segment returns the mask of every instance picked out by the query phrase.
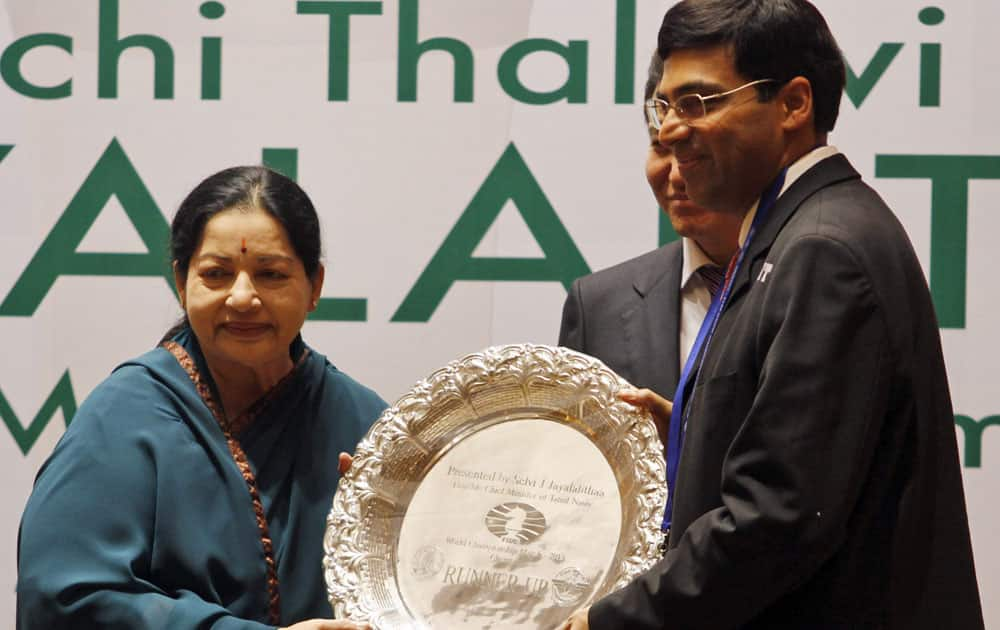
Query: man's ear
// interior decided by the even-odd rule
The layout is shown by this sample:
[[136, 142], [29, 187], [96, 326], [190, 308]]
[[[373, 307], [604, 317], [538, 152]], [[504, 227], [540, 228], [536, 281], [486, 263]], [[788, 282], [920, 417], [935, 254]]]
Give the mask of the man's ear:
[[172, 264], [175, 288], [179, 297], [182, 309], [186, 309], [186, 279], [181, 273], [178, 262], [175, 260]]
[[795, 131], [807, 127], [812, 128], [814, 121], [813, 96], [810, 82], [805, 77], [797, 76], [786, 83], [780, 90], [776, 98], [781, 106], [782, 120], [782, 127], [787, 131]]

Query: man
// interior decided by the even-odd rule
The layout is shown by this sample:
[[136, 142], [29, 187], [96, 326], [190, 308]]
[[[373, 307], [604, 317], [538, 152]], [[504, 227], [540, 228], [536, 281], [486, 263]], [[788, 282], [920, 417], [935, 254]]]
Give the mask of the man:
[[836, 121], [845, 73], [842, 57], [821, 15], [805, 0], [684, 0], [667, 11], [658, 39], [665, 70], [657, 91], [659, 140], [673, 150], [688, 194], [696, 203], [741, 217], [740, 250], [717, 324], [701, 349], [701, 368], [674, 417], [683, 448], [676, 478], [668, 554], [628, 586], [574, 615], [566, 626], [574, 629], [653, 628], [963, 629], [983, 628], [958, 460], [953, 417], [935, 316], [920, 266], [902, 227], [887, 207], [825, 138]]
[[[730, 213], [713, 212], [695, 204], [686, 195], [683, 181], [678, 175], [671, 150], [660, 142], [648, 107], [644, 107], [650, 140], [646, 163], [647, 180], [661, 209], [666, 212], [674, 229], [683, 239], [575, 281], [564, 305], [558, 344], [595, 356], [635, 386], [673, 395], [682, 367], [711, 301], [711, 282], [721, 280], [723, 270], [736, 249], [741, 220]], [[649, 101], [660, 81], [663, 67], [661, 58], [654, 53], [649, 69], [644, 98]]]

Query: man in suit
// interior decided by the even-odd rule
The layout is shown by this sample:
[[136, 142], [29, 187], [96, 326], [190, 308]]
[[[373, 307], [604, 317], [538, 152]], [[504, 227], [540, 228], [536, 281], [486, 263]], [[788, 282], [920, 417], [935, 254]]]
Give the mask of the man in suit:
[[[689, 199], [670, 148], [660, 142], [649, 107], [643, 106], [650, 140], [646, 162], [646, 177], [660, 208], [667, 214], [675, 231], [682, 239], [609, 268], [580, 278], [573, 283], [564, 305], [558, 344], [595, 356], [635, 386], [672, 396], [682, 368], [711, 300], [711, 280], [721, 280], [722, 271], [737, 248], [737, 238], [741, 221], [730, 213], [720, 213], [698, 206]], [[658, 53], [653, 53], [644, 92], [646, 102], [652, 96], [661, 78], [663, 65]]]
[[740, 248], [715, 329], [700, 350], [701, 367], [671, 418], [682, 448], [673, 494], [672, 526], [666, 557], [626, 587], [576, 614], [565, 625], [576, 630], [691, 628], [705, 629], [764, 628], [920, 630], [983, 628], [957, 452], [955, 430], [937, 324], [923, 273], [902, 226], [884, 203], [826, 138], [836, 121], [845, 75], [841, 54], [821, 14], [805, 0], [683, 0], [666, 12], [657, 44], [665, 69], [657, 91], [659, 140], [673, 150], [688, 194], [697, 203], [741, 217]]

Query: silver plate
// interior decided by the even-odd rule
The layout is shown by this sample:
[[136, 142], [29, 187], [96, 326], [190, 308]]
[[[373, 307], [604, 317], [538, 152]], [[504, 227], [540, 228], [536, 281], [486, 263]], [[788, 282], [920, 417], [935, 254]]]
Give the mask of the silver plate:
[[342, 478], [327, 520], [323, 563], [329, 598], [337, 617], [368, 622], [380, 630], [411, 628], [551, 628], [571, 612], [624, 585], [656, 561], [666, 494], [663, 449], [650, 415], [616, 399], [616, 393], [631, 386], [593, 357], [562, 348], [534, 344], [492, 347], [452, 362], [418, 383], [379, 418], [357, 448], [351, 470]]

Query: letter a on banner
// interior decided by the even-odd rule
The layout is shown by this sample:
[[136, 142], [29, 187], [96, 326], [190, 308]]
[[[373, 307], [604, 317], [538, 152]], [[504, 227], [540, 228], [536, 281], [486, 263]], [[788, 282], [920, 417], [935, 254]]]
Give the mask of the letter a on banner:
[[[511, 142], [392, 318], [394, 322], [427, 322], [454, 282], [459, 280], [500, 281], [559, 281], [568, 290], [575, 278], [589, 273], [589, 268], [516, 147]], [[508, 200], [512, 201], [544, 254], [545, 258], [473, 257], [473, 253], [497, 218]]]
[[[117, 140], [112, 140], [62, 215], [0, 306], [0, 316], [32, 316], [60, 275], [163, 276], [173, 291], [172, 272], [161, 250], [169, 238], [169, 226]], [[146, 254], [76, 252], [78, 247], [112, 196], [116, 197], [148, 250]]]

